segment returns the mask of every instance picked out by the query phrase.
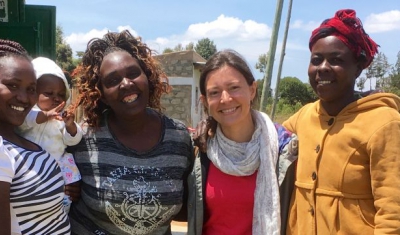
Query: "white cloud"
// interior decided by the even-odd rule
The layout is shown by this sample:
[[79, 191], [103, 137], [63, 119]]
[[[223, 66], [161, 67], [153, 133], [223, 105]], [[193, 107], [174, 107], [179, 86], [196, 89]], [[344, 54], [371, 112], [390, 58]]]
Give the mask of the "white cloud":
[[132, 30], [131, 26], [127, 25], [125, 26], [119, 26], [117, 27], [117, 31], [120, 32], [124, 30], [128, 30], [132, 35], [136, 37], [139, 36], [137, 32], [133, 29]]
[[[102, 38], [106, 33], [110, 31], [109, 29], [105, 28], [100, 30], [94, 29], [93, 29], [86, 33], [73, 33], [68, 36], [65, 37], [66, 42], [71, 46], [73, 52], [80, 51], [84, 51], [86, 48], [87, 44], [91, 39], [96, 38]], [[124, 30], [126, 30], [130, 31], [132, 35], [137, 36], [137, 32], [130, 27], [132, 26], [118, 26], [116, 31], [120, 32]]]
[[207, 37], [215, 39], [218, 38], [225, 38], [232, 37], [239, 41], [247, 41], [267, 39], [271, 34], [271, 30], [266, 24], [258, 23], [252, 20], [243, 21], [237, 18], [232, 17], [228, 17], [224, 15], [220, 15], [216, 20], [209, 22], [194, 24], [190, 25], [185, 33], [185, 37], [196, 39]]
[[320, 22], [310, 21], [306, 23], [305, 23], [301, 20], [295, 20], [290, 26], [291, 29], [301, 29], [307, 31], [311, 31], [318, 27], [322, 23]]
[[370, 33], [375, 33], [391, 31], [396, 30], [400, 30], [400, 11], [398, 10], [392, 10], [390, 11], [389, 11], [377, 14], [373, 14], [369, 15], [365, 21], [364, 26], [367, 32]]
[[204, 22], [190, 25], [184, 33], [180, 35], [173, 35], [166, 37], [161, 37], [147, 41], [150, 47], [161, 53], [163, 49], [168, 47], [171, 48], [175, 47], [179, 42], [184, 46], [191, 42], [195, 43], [200, 39], [207, 37], [214, 42], [218, 49], [230, 48], [235, 49], [245, 56], [248, 54], [250, 55], [257, 54], [257, 59], [259, 54], [264, 53], [268, 50], [270, 37], [272, 32], [271, 28], [267, 25], [263, 23], [259, 23], [253, 20], [248, 20], [244, 21], [234, 17], [229, 17], [221, 14], [216, 20], [209, 22]]
[[[242, 20], [238, 18], [221, 15], [216, 19], [209, 22], [205, 22], [189, 25], [184, 33], [177, 35], [170, 35], [163, 37], [158, 37], [154, 39], [145, 40], [151, 49], [156, 50], [159, 54], [167, 47], [172, 48], [180, 43], [183, 47], [192, 42], [196, 44], [198, 40], [206, 37], [212, 40], [219, 50], [228, 48], [236, 50], [240, 53], [251, 63], [257, 61], [259, 55], [267, 52], [269, 48], [269, 41], [272, 31], [268, 25], [251, 20]], [[101, 30], [93, 29], [86, 33], [73, 33], [66, 37], [66, 41], [71, 46], [73, 51], [84, 51], [88, 42], [91, 38], [100, 38], [110, 30], [105, 28]], [[130, 25], [116, 27], [119, 32], [127, 28], [134, 36], [138, 36], [136, 32]]]

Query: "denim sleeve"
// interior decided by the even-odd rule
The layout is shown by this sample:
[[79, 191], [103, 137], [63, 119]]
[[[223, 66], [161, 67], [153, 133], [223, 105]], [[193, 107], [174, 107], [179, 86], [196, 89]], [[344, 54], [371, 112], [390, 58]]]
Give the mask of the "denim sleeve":
[[283, 126], [277, 123], [274, 123], [276, 129], [278, 134], [279, 148], [279, 154], [281, 154], [285, 146], [289, 143], [292, 138], [292, 133], [284, 128]]

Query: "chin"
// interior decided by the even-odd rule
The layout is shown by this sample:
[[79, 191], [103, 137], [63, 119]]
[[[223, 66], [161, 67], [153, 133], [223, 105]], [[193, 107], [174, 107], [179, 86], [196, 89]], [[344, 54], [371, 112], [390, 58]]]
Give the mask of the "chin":
[[24, 122], [24, 120], [11, 120], [10, 123], [11, 124], [15, 126], [21, 126]]

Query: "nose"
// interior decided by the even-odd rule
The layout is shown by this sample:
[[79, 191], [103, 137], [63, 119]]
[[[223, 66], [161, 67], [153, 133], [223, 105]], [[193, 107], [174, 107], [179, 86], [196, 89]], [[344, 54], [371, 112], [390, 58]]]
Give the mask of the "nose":
[[128, 78], [124, 77], [121, 82], [121, 87], [128, 87], [132, 84], [132, 80]]
[[16, 97], [19, 102], [24, 103], [28, 103], [29, 101], [28, 93], [27, 92], [23, 90], [19, 90], [19, 91]]
[[225, 91], [222, 91], [221, 97], [221, 101], [222, 103], [230, 101], [231, 97], [229, 93], [230, 92], [228, 92], [224, 90]]
[[329, 70], [330, 69], [330, 65], [328, 61], [327, 60], [323, 60], [319, 66], [318, 67], [318, 71], [321, 72], [325, 72]]
[[62, 99], [62, 97], [58, 95], [55, 95], [53, 99], [54, 99], [55, 102], [60, 102]]

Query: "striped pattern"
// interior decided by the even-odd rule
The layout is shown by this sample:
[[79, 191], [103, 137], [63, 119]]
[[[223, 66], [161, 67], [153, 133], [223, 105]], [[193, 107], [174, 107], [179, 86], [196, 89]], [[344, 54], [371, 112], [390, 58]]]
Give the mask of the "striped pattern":
[[112, 137], [106, 125], [94, 133], [84, 136], [84, 140], [75, 147], [75, 159], [82, 176], [82, 196], [80, 201], [72, 206], [70, 215], [73, 234], [146, 234], [157, 235], [170, 234], [170, 221], [179, 212], [182, 205], [183, 185], [183, 176], [188, 173], [190, 164], [189, 160], [193, 158], [191, 140], [186, 127], [182, 124], [163, 116], [163, 135], [159, 144], [146, 153], [139, 153], [125, 147]]
[[[50, 234], [54, 235], [59, 234], [70, 234], [70, 227], [68, 217], [63, 208], [62, 201], [64, 194], [64, 185], [62, 176], [59, 168], [55, 160], [45, 150], [35, 151], [30, 151], [22, 148], [4, 139], [3, 144], [10, 156], [13, 160], [15, 172], [10, 188], [10, 198], [12, 214], [18, 222], [20, 234]], [[18, 228], [13, 228], [13, 231], [18, 230]]]

